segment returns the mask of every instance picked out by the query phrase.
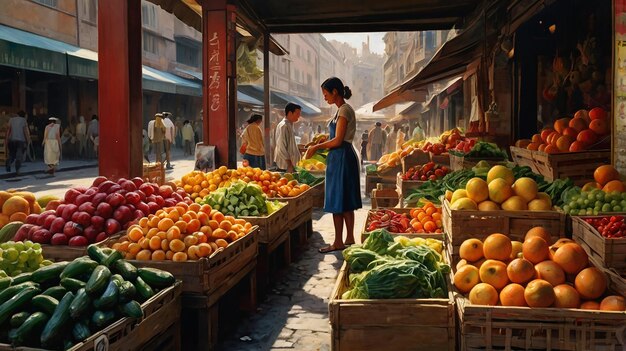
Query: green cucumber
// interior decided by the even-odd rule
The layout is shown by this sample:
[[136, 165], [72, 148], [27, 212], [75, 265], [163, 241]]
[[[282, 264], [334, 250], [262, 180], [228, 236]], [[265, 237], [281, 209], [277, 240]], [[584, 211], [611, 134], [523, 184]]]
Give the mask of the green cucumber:
[[120, 286], [121, 288], [122, 283], [125, 281], [123, 277], [122, 276], [118, 274], [115, 274], [111, 276], [111, 280], [115, 282], [119, 288]]
[[37, 335], [37, 331], [42, 329], [46, 324], [50, 318], [48, 314], [41, 312], [35, 312], [27, 318], [21, 326], [17, 330], [12, 341], [14, 345], [21, 345], [28, 340], [32, 338]]
[[63, 287], [69, 291], [75, 292], [82, 288], [86, 286], [86, 282], [77, 279], [71, 278], [63, 278], [60, 283], [62, 287]]
[[12, 285], [13, 279], [10, 277], [4, 277], [0, 278], [0, 291], [1, 291], [7, 288]]
[[69, 308], [74, 298], [74, 294], [68, 291], [60, 301], [57, 308], [46, 324], [41, 334], [40, 340], [42, 345], [45, 347], [58, 336], [64, 325], [65, 325], [69, 322], [70, 318]]
[[42, 293], [42, 295], [45, 295], [50, 296], [58, 300], [59, 300], [64, 296], [67, 291], [67, 289], [62, 286], [54, 286], [49, 288]]
[[91, 295], [99, 295], [106, 287], [108, 282], [111, 277], [111, 272], [107, 266], [100, 265], [94, 269], [85, 287], [86, 292]]
[[34, 287], [39, 288], [39, 284], [32, 282], [28, 281], [30, 282], [25, 282], [20, 284], [16, 284], [0, 292], [0, 304], [1, 304], [7, 301], [12, 297], [22, 290], [28, 287]]
[[121, 302], [125, 301], [129, 301], [133, 299], [135, 297], [136, 293], [136, 289], [134, 285], [129, 281], [124, 281], [121, 286], [119, 290], [119, 298]]
[[140, 304], [136, 301], [133, 300], [126, 303], [120, 306], [121, 313], [125, 316], [127, 317], [136, 318], [142, 318], [143, 316], [143, 311]]
[[120, 251], [114, 250], [113, 251], [110, 255], [109, 253], [108, 257], [104, 260], [103, 264], [106, 266], [110, 268], [119, 260], [123, 258], [124, 258], [124, 253], [123, 255]]
[[0, 325], [1, 325], [11, 318], [13, 314], [14, 314], [29, 303], [34, 296], [40, 293], [40, 289], [35, 287], [26, 287], [7, 301], [0, 305]]
[[114, 270], [118, 273], [126, 280], [131, 281], [135, 281], [136, 277], [137, 277], [138, 271], [136, 267], [130, 263], [125, 260], [121, 259], [117, 261], [116, 261], [114, 265]]
[[101, 310], [106, 310], [110, 309], [115, 306], [118, 300], [119, 294], [119, 289], [118, 284], [115, 280], [111, 280], [108, 284], [105, 290], [101, 296], [93, 301], [93, 305], [96, 309]]
[[85, 340], [91, 336], [91, 332], [88, 326], [88, 325], [85, 324], [81, 322], [76, 322], [73, 327], [72, 330], [72, 335], [74, 339], [78, 342], [81, 342]]
[[66, 278], [76, 278], [81, 276], [85, 274], [89, 274], [98, 266], [97, 262], [87, 257], [83, 257], [75, 260], [68, 264], [60, 275], [61, 279]]
[[100, 248], [94, 245], [90, 245], [87, 249], [87, 253], [90, 258], [95, 261], [99, 264], [103, 264], [103, 263], [106, 259], [108, 255], [103, 252]]
[[22, 311], [17, 313], [13, 314], [10, 320], [10, 326], [14, 328], [17, 328], [22, 325], [22, 323], [32, 314], [29, 312]]
[[152, 287], [159, 288], [163, 288], [171, 286], [175, 283], [175, 279], [173, 275], [169, 272], [158, 269], [146, 267], [147, 268], [138, 268], [138, 276], [142, 278], [144, 281]]
[[49, 315], [52, 315], [57, 307], [59, 302], [58, 300], [50, 296], [39, 294], [41, 295], [34, 296], [31, 301], [32, 305], [39, 311], [43, 312]]
[[50, 265], [41, 267], [34, 271], [31, 276], [31, 281], [42, 284], [47, 283], [58, 283], [60, 280], [60, 276], [63, 271], [69, 264], [69, 262], [60, 262], [54, 263]]
[[137, 278], [134, 283], [134, 285], [138, 294], [143, 300], [147, 300], [154, 296], [155, 294], [154, 290], [145, 282], [143, 280], [141, 277], [137, 277]]
[[22, 273], [18, 275], [13, 277], [13, 279], [12, 284], [15, 285], [27, 282], [32, 282], [31, 275], [32, 277], [32, 273], [30, 272], [25, 272], [27, 273]]
[[113, 249], [108, 247], [103, 247], [105, 248], [101, 248], [101, 250], [104, 254], [104, 255], [108, 256], [114, 251]]
[[116, 313], [113, 311], [95, 311], [91, 318], [91, 322], [95, 328], [99, 330], [103, 329], [114, 321], [116, 320]]
[[69, 307], [69, 311], [70, 315], [73, 319], [77, 319], [87, 311], [91, 305], [91, 300], [87, 294], [84, 288], [82, 288], [77, 291], [76, 295], [71, 303]]

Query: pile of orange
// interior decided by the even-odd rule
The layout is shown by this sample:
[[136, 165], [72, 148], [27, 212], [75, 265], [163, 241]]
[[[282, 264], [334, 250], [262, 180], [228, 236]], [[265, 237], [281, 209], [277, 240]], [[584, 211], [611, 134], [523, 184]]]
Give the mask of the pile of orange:
[[14, 192], [0, 191], [0, 228], [9, 223], [15, 221], [25, 222], [28, 215], [31, 214], [38, 214], [42, 212], [42, 210], [33, 193], [24, 191], [18, 192]]
[[242, 167], [235, 170], [223, 166], [214, 171], [206, 173], [199, 171], [194, 171], [183, 176], [177, 185], [183, 188], [185, 191], [194, 201], [199, 202], [207, 195], [218, 188], [230, 186], [232, 181], [239, 180], [249, 183], [255, 183], [260, 186], [265, 194], [271, 198], [278, 197], [295, 197], [310, 188], [307, 184], [301, 184], [294, 180], [290, 180], [282, 176], [278, 173], [249, 167]]
[[423, 207], [411, 209], [410, 214], [411, 219], [410, 224], [414, 231], [418, 233], [442, 233], [442, 211], [440, 207], [436, 207], [433, 203], [428, 202]]
[[542, 307], [575, 308], [594, 310], [626, 311], [626, 301], [623, 296], [607, 294], [608, 279], [602, 270], [589, 265], [587, 254], [581, 246], [569, 239], [560, 239], [550, 247], [550, 235], [543, 227], [535, 227], [528, 232], [523, 243], [512, 241], [505, 235], [497, 233], [489, 236], [483, 241], [476, 239], [468, 239], [462, 243], [459, 253], [461, 260], [454, 275], [454, 285], [462, 293], [468, 293], [470, 303], [480, 305], [494, 305], [526, 307]]
[[227, 246], [234, 241], [246, 235], [253, 226], [249, 223], [242, 219], [236, 219], [231, 216], [224, 216], [221, 212], [214, 210], [208, 205], [178, 203], [175, 207], [164, 208], [153, 215], [139, 219], [138, 223], [129, 227], [125, 235], [112, 245], [112, 248], [125, 254], [125, 259], [148, 260], [160, 261], [165, 260], [180, 261], [195, 260], [208, 256], [219, 249]]

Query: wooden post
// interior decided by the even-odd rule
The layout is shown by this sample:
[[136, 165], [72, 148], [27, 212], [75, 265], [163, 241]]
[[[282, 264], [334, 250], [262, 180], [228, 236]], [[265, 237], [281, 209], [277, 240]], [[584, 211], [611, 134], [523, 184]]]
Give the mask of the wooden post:
[[273, 153], [270, 135], [271, 129], [271, 123], [270, 119], [271, 115], [270, 98], [270, 61], [269, 63], [270, 56], [269, 54], [270, 36], [269, 32], [265, 32], [263, 36], [263, 60], [264, 102], [264, 132], [265, 150], [266, 164], [267, 168], [271, 167], [273, 160]]
[[98, 70], [99, 76], [98, 85], [99, 145], [99, 174], [114, 179], [141, 176], [143, 171], [142, 152], [142, 90], [141, 81], [142, 77], [141, 52], [141, 0], [109, 0], [98, 2], [98, 55], [99, 63]]
[[201, 2], [203, 19], [203, 108], [204, 112], [203, 125], [204, 143], [216, 146], [216, 164], [234, 167], [236, 162], [235, 145], [235, 125], [234, 121], [236, 113], [236, 92], [236, 56], [234, 38], [235, 10], [234, 6], [228, 6], [226, 0], [205, 0]]

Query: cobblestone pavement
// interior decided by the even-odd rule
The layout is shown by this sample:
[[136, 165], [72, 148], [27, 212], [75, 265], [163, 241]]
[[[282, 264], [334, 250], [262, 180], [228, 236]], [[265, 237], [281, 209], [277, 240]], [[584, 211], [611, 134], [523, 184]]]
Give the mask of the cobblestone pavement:
[[[313, 215], [313, 235], [309, 238], [308, 245], [300, 256], [296, 257], [283, 277], [271, 288], [266, 299], [260, 302], [257, 313], [243, 319], [234, 333], [230, 333], [217, 349], [223, 351], [261, 351], [272, 350], [325, 351], [330, 349], [331, 338], [328, 311], [329, 298], [343, 260], [340, 252], [323, 255], [318, 253], [317, 249], [333, 241], [334, 235], [332, 215], [316, 210]], [[360, 239], [360, 232], [363, 227], [370, 199], [364, 199], [364, 208], [356, 212], [355, 234], [357, 243]]]

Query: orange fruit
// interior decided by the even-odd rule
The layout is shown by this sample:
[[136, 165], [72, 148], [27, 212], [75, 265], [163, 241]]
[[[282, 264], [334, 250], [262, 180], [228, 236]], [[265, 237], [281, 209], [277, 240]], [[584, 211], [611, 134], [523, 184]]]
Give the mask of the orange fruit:
[[220, 247], [224, 248], [228, 246], [228, 242], [226, 240], [222, 239], [217, 239], [216, 241], [215, 239], [215, 244], [219, 247]]
[[623, 296], [612, 295], [606, 297], [601, 301], [600, 306], [600, 310], [611, 311], [617, 311], [622, 312], [626, 310], [626, 301]]
[[533, 264], [529, 261], [525, 259], [521, 258], [516, 258], [508, 264], [507, 269], [507, 275], [510, 281], [514, 283], [523, 284], [535, 278], [536, 274]]
[[193, 219], [188, 222], [186, 230], [187, 233], [193, 233], [199, 231], [202, 225], [200, 221], [197, 219]]
[[481, 266], [479, 270], [479, 275], [482, 282], [492, 285], [496, 289], [501, 289], [509, 283], [507, 272], [507, 265], [504, 263], [499, 261], [488, 259]]
[[528, 283], [524, 292], [524, 297], [528, 306], [533, 307], [549, 307], [554, 303], [555, 299], [555, 293], [552, 285], [548, 282], [544, 280], [540, 279], [536, 279]]
[[16, 212], [12, 214], [11, 214], [9, 218], [9, 221], [12, 222], [17, 221], [21, 222], [25, 222], [28, 215], [26, 213], [22, 212]]
[[171, 260], [176, 262], [180, 262], [187, 261], [188, 256], [187, 255], [186, 253], [182, 252], [177, 252], [173, 254]]
[[574, 285], [581, 297], [585, 299], [596, 299], [603, 295], [607, 288], [607, 279], [605, 274], [597, 268], [593, 267], [589, 267], [582, 270], [575, 278]]
[[174, 252], [170, 250], [166, 250], [165, 253], [166, 251], [166, 260], [172, 260], [174, 255]]
[[548, 260], [536, 264], [534, 268], [538, 279], [542, 279], [548, 281], [551, 285], [555, 286], [563, 284], [566, 280], [565, 273], [559, 265], [552, 261]]
[[217, 221], [219, 223], [221, 223], [224, 219], [224, 215], [220, 212], [215, 212], [211, 219]]
[[13, 214], [19, 212], [25, 213], [26, 215], [30, 215], [30, 204], [27, 200], [20, 196], [12, 196], [4, 201], [2, 208], [2, 213], [10, 217]]
[[527, 306], [524, 296], [525, 288], [518, 284], [514, 283], [508, 285], [504, 287], [500, 293], [500, 301], [503, 306], [517, 306], [522, 307]]
[[524, 242], [525, 241], [531, 237], [537, 236], [542, 238], [549, 244], [551, 244], [551, 236], [549, 232], [543, 227], [538, 226], [530, 229], [526, 234], [524, 238]]
[[206, 243], [200, 243], [202, 244], [198, 245], [198, 251], [197, 253], [199, 257], [207, 257], [212, 253], [212, 249], [210, 245]]
[[151, 260], [152, 255], [152, 251], [148, 250], [149, 249], [145, 249], [140, 251], [136, 254], [136, 259], [139, 260]]
[[189, 246], [187, 250], [188, 259], [191, 260], [196, 260], [199, 258], [198, 253], [198, 247], [194, 245], [190, 246]]
[[570, 148], [570, 146], [575, 139], [572, 137], [567, 135], [563, 135], [557, 139], [556, 146], [558, 148], [560, 152], [568, 152]]
[[437, 229], [437, 225], [433, 222], [431, 221], [429, 221], [425, 223], [423, 227], [424, 229], [427, 233], [432, 233]]
[[522, 248], [523, 257], [532, 263], [536, 264], [545, 260], [549, 259], [549, 245], [543, 238], [536, 236], [533, 237], [531, 237], [524, 241]]
[[158, 229], [164, 231], [166, 231], [174, 225], [174, 221], [172, 219], [168, 218], [162, 218], [158, 223]]
[[174, 252], [181, 252], [185, 250], [185, 246], [184, 242], [178, 239], [175, 239], [169, 242], [169, 249]]
[[[605, 184], [603, 188], [601, 189], [605, 192], [610, 192], [614, 191], [619, 192], [626, 192], [626, 187], [622, 181], [618, 180], [612, 180]], [[13, 216], [10, 217], [13, 218]]]
[[138, 227], [133, 227], [128, 229], [127, 235], [130, 240], [134, 242], [138, 242], [140, 239], [144, 237], [143, 231]]
[[480, 260], [483, 256], [483, 244], [479, 239], [472, 238], [465, 241], [461, 244], [459, 254], [462, 259], [466, 259], [467, 261], [472, 262]]
[[489, 195], [489, 191], [487, 182], [480, 178], [477, 177], [470, 179], [467, 183], [466, 187], [467, 197], [474, 201], [474, 202], [478, 203], [487, 199]]
[[589, 125], [589, 129], [593, 131], [595, 133], [600, 136], [602, 136], [606, 135], [610, 133], [610, 126], [608, 122], [606, 120], [602, 119], [595, 119], [597, 120], [592, 120]]
[[476, 284], [480, 283], [479, 270], [475, 267], [471, 265], [465, 265], [459, 268], [454, 275], [454, 284], [457, 289], [462, 293], [468, 293]]
[[561, 133], [569, 126], [570, 118], [561, 118], [554, 122], [554, 129], [557, 131], [555, 132]]
[[553, 256], [552, 260], [558, 264], [566, 273], [573, 274], [577, 274], [584, 268], [588, 265], [588, 256], [584, 249], [579, 245], [575, 243], [567, 243], [557, 249]]
[[472, 288], [469, 295], [469, 299], [472, 304], [481, 305], [486, 305], [495, 306], [498, 302], [498, 294], [495, 288], [489, 284], [483, 283], [479, 283]]
[[588, 301], [583, 302], [580, 306], [580, 309], [585, 310], [600, 310], [600, 303], [596, 301], [592, 300]]
[[496, 233], [490, 235], [484, 240], [483, 245], [483, 250], [485, 258], [503, 261], [507, 260], [510, 256], [512, 251], [512, 247], [511, 240], [506, 236], [502, 234]]
[[602, 165], [597, 168], [594, 172], [594, 180], [602, 186], [613, 180], [619, 180], [620, 178], [619, 172], [611, 165]]
[[161, 261], [166, 259], [166, 256], [165, 251], [159, 249], [152, 252], [151, 259], [154, 261]]
[[212, 237], [216, 239], [224, 239], [228, 237], [228, 232], [220, 228], [216, 229], [215, 229], [212, 234]]
[[554, 307], [561, 308], [578, 308], [580, 305], [580, 297], [577, 291], [572, 286], [565, 284], [561, 284], [554, 287], [555, 298]]
[[584, 118], [578, 117], [576, 117], [569, 121], [569, 126], [577, 132], [581, 132], [583, 130], [588, 128], [588, 123]]

